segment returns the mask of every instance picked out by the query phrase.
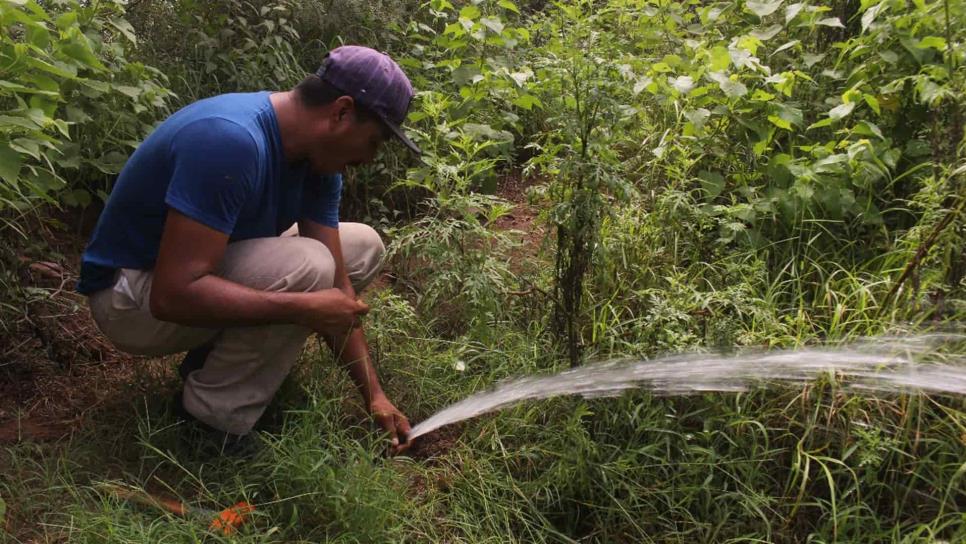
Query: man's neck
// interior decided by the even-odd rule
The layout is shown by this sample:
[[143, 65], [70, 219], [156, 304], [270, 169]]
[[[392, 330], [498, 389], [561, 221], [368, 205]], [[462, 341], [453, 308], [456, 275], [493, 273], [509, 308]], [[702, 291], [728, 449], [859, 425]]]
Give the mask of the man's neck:
[[305, 108], [297, 99], [292, 91], [275, 92], [270, 95], [270, 100], [275, 112], [285, 159], [288, 163], [293, 163], [305, 158], [308, 140], [305, 123], [308, 113]]

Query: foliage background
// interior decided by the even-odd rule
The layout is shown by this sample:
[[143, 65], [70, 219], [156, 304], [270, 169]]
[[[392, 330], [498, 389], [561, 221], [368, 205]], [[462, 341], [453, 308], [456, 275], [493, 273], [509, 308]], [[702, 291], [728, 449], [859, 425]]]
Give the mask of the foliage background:
[[[30, 306], [55, 294], [22, 281], [24, 265], [52, 254], [37, 232], [83, 237], [77, 216], [93, 217], [125, 159], [154, 124], [184, 104], [215, 93], [288, 88], [313, 69], [327, 47], [358, 42], [388, 50], [405, 67], [419, 92], [408, 125], [426, 154], [420, 162], [389, 147], [376, 163], [352, 174], [343, 215], [377, 224], [391, 243], [394, 286], [375, 293], [369, 331], [387, 389], [414, 420], [501, 379], [611, 356], [650, 356], [686, 350], [790, 347], [957, 326], [966, 314], [966, 192], [963, 127], [965, 9], [961, 2], [920, 0], [748, 1], [647, 0], [357, 2], [346, 0], [198, 0], [68, 1], [0, 0], [0, 326], [0, 338], [12, 339], [31, 318]], [[279, 397], [279, 424], [261, 435], [266, 448], [254, 461], [213, 464], [182, 441], [162, 396], [149, 397], [123, 416], [109, 413], [61, 444], [22, 442], [1, 453], [0, 512], [15, 541], [191, 541], [216, 538], [199, 519], [175, 519], [120, 503], [103, 490], [106, 479], [163, 489], [197, 503], [230, 505], [243, 495], [261, 506], [255, 522], [237, 539], [253, 541], [698, 542], [962, 541], [966, 536], [966, 407], [962, 399], [903, 394], [885, 398], [846, 393], [833, 375], [805, 388], [676, 398], [560, 399], [525, 405], [448, 430], [412, 460], [385, 458], [341, 375], [325, 356], [310, 350], [298, 380]], [[514, 207], [496, 194], [502, 179], [527, 179], [529, 201], [547, 235], [537, 255], [520, 251], [521, 235], [495, 227]], [[108, 444], [116, 460], [100, 458]]]

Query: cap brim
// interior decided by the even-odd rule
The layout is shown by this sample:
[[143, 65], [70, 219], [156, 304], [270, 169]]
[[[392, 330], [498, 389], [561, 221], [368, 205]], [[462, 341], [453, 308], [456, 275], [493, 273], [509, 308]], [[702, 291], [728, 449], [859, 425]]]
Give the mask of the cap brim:
[[418, 155], [422, 154], [420, 149], [404, 132], [402, 128], [384, 119], [383, 122], [393, 133], [397, 138], [401, 141], [412, 151]]

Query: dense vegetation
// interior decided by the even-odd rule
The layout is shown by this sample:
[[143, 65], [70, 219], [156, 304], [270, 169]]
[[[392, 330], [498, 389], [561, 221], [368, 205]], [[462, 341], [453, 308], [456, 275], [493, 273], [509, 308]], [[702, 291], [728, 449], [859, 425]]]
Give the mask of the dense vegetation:
[[[964, 126], [966, 6], [951, 0], [592, 1], [432, 0], [426, 3], [288, 0], [0, 0], [0, 338], [10, 338], [32, 301], [51, 295], [20, 281], [21, 257], [45, 252], [33, 229], [82, 209], [96, 210], [125, 158], [155, 123], [182, 104], [213, 93], [289, 87], [316, 64], [325, 48], [343, 41], [380, 47], [401, 61], [419, 92], [408, 124], [426, 155], [418, 162], [393, 147], [350, 177], [344, 215], [378, 225], [391, 243], [394, 285], [368, 295], [373, 307], [367, 326], [390, 395], [415, 421], [502, 378], [581, 364], [589, 359], [701, 349], [786, 348], [955, 325], [966, 318], [966, 144]], [[59, 444], [23, 442], [0, 452], [0, 514], [17, 539], [137, 542], [219, 540], [203, 520], [176, 518], [118, 502], [101, 484], [111, 480], [163, 490], [211, 507], [247, 498], [260, 507], [254, 522], [234, 539], [246, 541], [649, 542], [960, 542], [966, 539], [966, 406], [963, 399], [909, 394], [874, 397], [845, 392], [833, 375], [808, 387], [663, 399], [637, 392], [617, 399], [559, 399], [527, 404], [447, 430], [416, 459], [386, 459], [340, 370], [314, 348], [280, 399], [275, 426], [261, 436], [266, 448], [254, 461], [207, 461], [180, 438], [163, 394], [135, 401], [136, 414], [106, 416]], [[503, 179], [522, 179], [547, 237], [537, 253], [532, 239], [496, 226], [514, 207], [495, 193]]]

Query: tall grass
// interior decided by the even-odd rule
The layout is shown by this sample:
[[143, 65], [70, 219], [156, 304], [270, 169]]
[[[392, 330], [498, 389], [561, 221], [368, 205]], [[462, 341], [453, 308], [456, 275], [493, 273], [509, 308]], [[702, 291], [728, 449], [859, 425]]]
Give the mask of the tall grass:
[[[963, 400], [910, 394], [870, 397], [846, 392], [831, 376], [807, 387], [669, 398], [633, 393], [610, 399], [561, 398], [529, 403], [442, 430], [410, 458], [386, 458], [385, 445], [366, 418], [344, 374], [329, 357], [310, 349], [275, 409], [281, 416], [277, 424], [259, 435], [263, 448], [253, 459], [207, 458], [174, 421], [162, 396], [135, 404], [128, 413], [101, 414], [89, 429], [60, 444], [21, 444], [3, 449], [1, 489], [14, 541], [189, 542], [199, 540], [247, 542], [333, 541], [338, 542], [852, 542], [945, 540], [953, 543], [966, 537], [961, 505], [966, 498], [966, 405]], [[485, 345], [468, 338], [445, 340], [429, 336], [403, 299], [384, 291], [374, 298], [370, 329], [387, 389], [415, 420], [425, 418], [441, 406], [506, 377], [567, 364], [553, 361], [532, 338], [498, 324], [489, 334], [504, 341]], [[253, 521], [231, 540], [210, 530], [204, 517], [182, 518], [120, 501], [104, 489], [104, 482], [118, 482], [174, 496], [201, 507], [219, 509], [243, 499], [258, 505]]]

